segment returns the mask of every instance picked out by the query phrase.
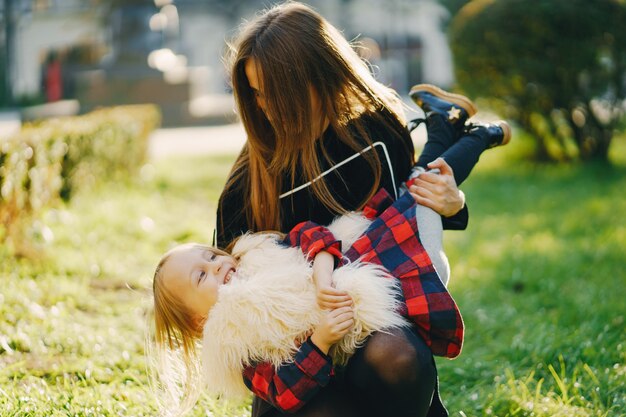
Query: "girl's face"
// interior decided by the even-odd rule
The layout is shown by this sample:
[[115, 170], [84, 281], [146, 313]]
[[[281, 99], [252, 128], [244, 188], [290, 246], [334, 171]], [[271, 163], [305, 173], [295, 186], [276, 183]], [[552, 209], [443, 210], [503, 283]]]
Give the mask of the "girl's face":
[[206, 318], [209, 311], [217, 301], [219, 287], [229, 282], [235, 274], [237, 264], [233, 257], [216, 254], [208, 248], [200, 247], [196, 245], [185, 245], [173, 250], [162, 267], [163, 285], [176, 297], [181, 300], [193, 315], [199, 318]]

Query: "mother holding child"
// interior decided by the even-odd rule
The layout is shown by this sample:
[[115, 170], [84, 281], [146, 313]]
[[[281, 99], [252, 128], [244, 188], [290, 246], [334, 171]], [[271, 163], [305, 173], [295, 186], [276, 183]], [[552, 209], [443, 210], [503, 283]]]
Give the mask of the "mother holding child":
[[409, 95], [425, 111], [428, 139], [417, 162], [401, 102], [396, 93], [374, 80], [367, 66], [337, 29], [306, 5], [290, 2], [268, 9], [246, 25], [231, 48], [231, 79], [238, 110], [248, 138], [233, 167], [218, 204], [216, 248], [189, 244], [172, 249], [161, 259], [154, 278], [156, 342], [163, 351], [182, 349], [187, 372], [184, 396], [192, 402], [201, 386], [192, 377], [200, 359], [195, 342], [204, 338], [201, 375], [213, 393], [229, 394], [228, 386], [213, 371], [226, 365], [254, 396], [251, 415], [271, 417], [289, 413], [295, 416], [448, 416], [439, 398], [437, 376], [433, 354], [453, 358], [460, 353], [464, 328], [457, 306], [445, 287], [450, 271], [442, 246], [442, 229], [464, 229], [469, 221], [463, 194], [457, 187], [469, 174], [483, 150], [508, 143], [511, 133], [507, 123], [481, 124], [466, 122], [477, 110], [468, 98], [428, 85], [416, 85]]

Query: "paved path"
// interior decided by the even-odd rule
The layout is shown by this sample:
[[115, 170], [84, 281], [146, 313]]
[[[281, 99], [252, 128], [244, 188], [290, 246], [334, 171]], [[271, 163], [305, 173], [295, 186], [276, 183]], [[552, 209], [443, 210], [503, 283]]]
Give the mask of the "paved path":
[[[238, 154], [245, 142], [245, 131], [241, 123], [223, 125], [191, 127], [167, 128], [157, 129], [150, 137], [149, 141], [148, 154], [150, 159], [159, 159], [171, 156], [218, 154]], [[18, 118], [4, 114], [0, 114], [0, 138], [9, 136], [19, 130], [20, 122]], [[414, 143], [419, 146], [425, 139], [425, 129], [421, 125], [413, 134]]]
[[162, 128], [155, 131], [150, 137], [148, 153], [151, 159], [158, 159], [170, 156], [183, 155], [226, 154], [237, 154], [245, 142], [246, 137], [244, 127], [239, 123], [226, 125], [199, 127]]
[[0, 111], [0, 140], [9, 137], [18, 132], [21, 126], [20, 117], [19, 113], [16, 111]]
[[[149, 148], [148, 152], [151, 159], [158, 159], [170, 156], [183, 155], [228, 154], [237, 154], [245, 142], [245, 130], [240, 123], [226, 125], [201, 127], [164, 128], [156, 130], [150, 137]], [[426, 128], [422, 125], [413, 132], [412, 136], [416, 146], [421, 146], [425, 140]]]
[[[243, 126], [239, 123], [213, 126], [170, 128], [157, 129], [150, 137], [148, 150], [149, 158], [161, 158], [169, 156], [203, 154], [237, 154], [245, 142], [245, 132]], [[18, 112], [0, 112], [0, 140], [11, 136], [19, 131], [21, 124]]]
[[[223, 125], [191, 127], [167, 128], [158, 129], [150, 136], [148, 154], [150, 159], [158, 159], [170, 156], [220, 154], [237, 154], [245, 142], [245, 131], [241, 123]], [[21, 123], [17, 112], [0, 112], [0, 139], [5, 138], [18, 131]], [[421, 126], [412, 134], [415, 145], [421, 145], [425, 139], [425, 128]]]

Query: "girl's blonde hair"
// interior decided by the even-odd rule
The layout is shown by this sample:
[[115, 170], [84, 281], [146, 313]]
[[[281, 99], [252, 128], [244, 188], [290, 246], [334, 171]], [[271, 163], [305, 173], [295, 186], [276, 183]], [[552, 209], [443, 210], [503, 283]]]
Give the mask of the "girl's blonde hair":
[[[297, 177], [310, 181], [319, 176], [323, 162], [318, 159], [318, 151], [332, 165], [333, 161], [315, 129], [327, 120], [340, 141], [358, 153], [364, 146], [359, 137], [369, 146], [373, 141], [360, 115], [366, 114], [396, 134], [401, 143], [405, 143], [408, 159], [413, 159], [412, 149], [402, 138], [405, 132], [402, 105], [396, 93], [378, 82], [372, 76], [368, 67], [338, 30], [308, 6], [294, 2], [287, 2], [265, 11], [245, 26], [237, 40], [230, 47], [228, 63], [231, 71], [231, 81], [239, 113], [247, 133], [248, 140], [232, 169], [222, 197], [231, 191], [246, 196], [243, 209], [252, 231], [281, 230], [281, 219], [279, 195], [283, 187], [283, 174], [290, 174], [292, 188]], [[338, 214], [347, 211], [331, 193], [324, 178], [312, 183], [312, 192], [327, 207]], [[259, 107], [245, 72], [245, 66], [249, 59], [255, 60], [261, 89], [265, 94], [265, 110], [270, 118]], [[381, 175], [381, 163], [375, 151], [362, 154], [370, 165], [374, 174], [374, 186], [360, 204], [367, 202], [378, 189]], [[311, 94], [316, 94], [321, 106], [321, 120], [315, 119], [316, 114], [311, 105]]]
[[[159, 393], [162, 407], [167, 415], [182, 415], [196, 403], [202, 384], [200, 361], [198, 350], [198, 342], [202, 337], [204, 320], [194, 316], [180, 299], [170, 292], [164, 284], [163, 268], [173, 252], [169, 251], [161, 258], [154, 273], [153, 284], [155, 331], [156, 353]], [[228, 253], [208, 245], [192, 244], [195, 248], [211, 251], [218, 255], [230, 256]]]

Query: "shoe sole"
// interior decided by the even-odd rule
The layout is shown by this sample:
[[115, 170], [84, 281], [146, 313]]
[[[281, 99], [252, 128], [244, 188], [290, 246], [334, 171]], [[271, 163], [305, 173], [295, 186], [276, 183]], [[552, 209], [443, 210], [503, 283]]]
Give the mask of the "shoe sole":
[[497, 125], [502, 129], [503, 133], [503, 138], [501, 143], [496, 146], [503, 146], [509, 143], [512, 137], [512, 130], [510, 126], [506, 121], [500, 120], [493, 123]]
[[462, 95], [448, 92], [436, 86], [429, 84], [419, 84], [412, 87], [409, 93], [414, 102], [418, 101], [412, 96], [420, 91], [425, 91], [437, 97], [452, 103], [464, 109], [468, 113], [468, 118], [474, 116], [478, 111], [478, 110], [472, 101], [466, 97]]

